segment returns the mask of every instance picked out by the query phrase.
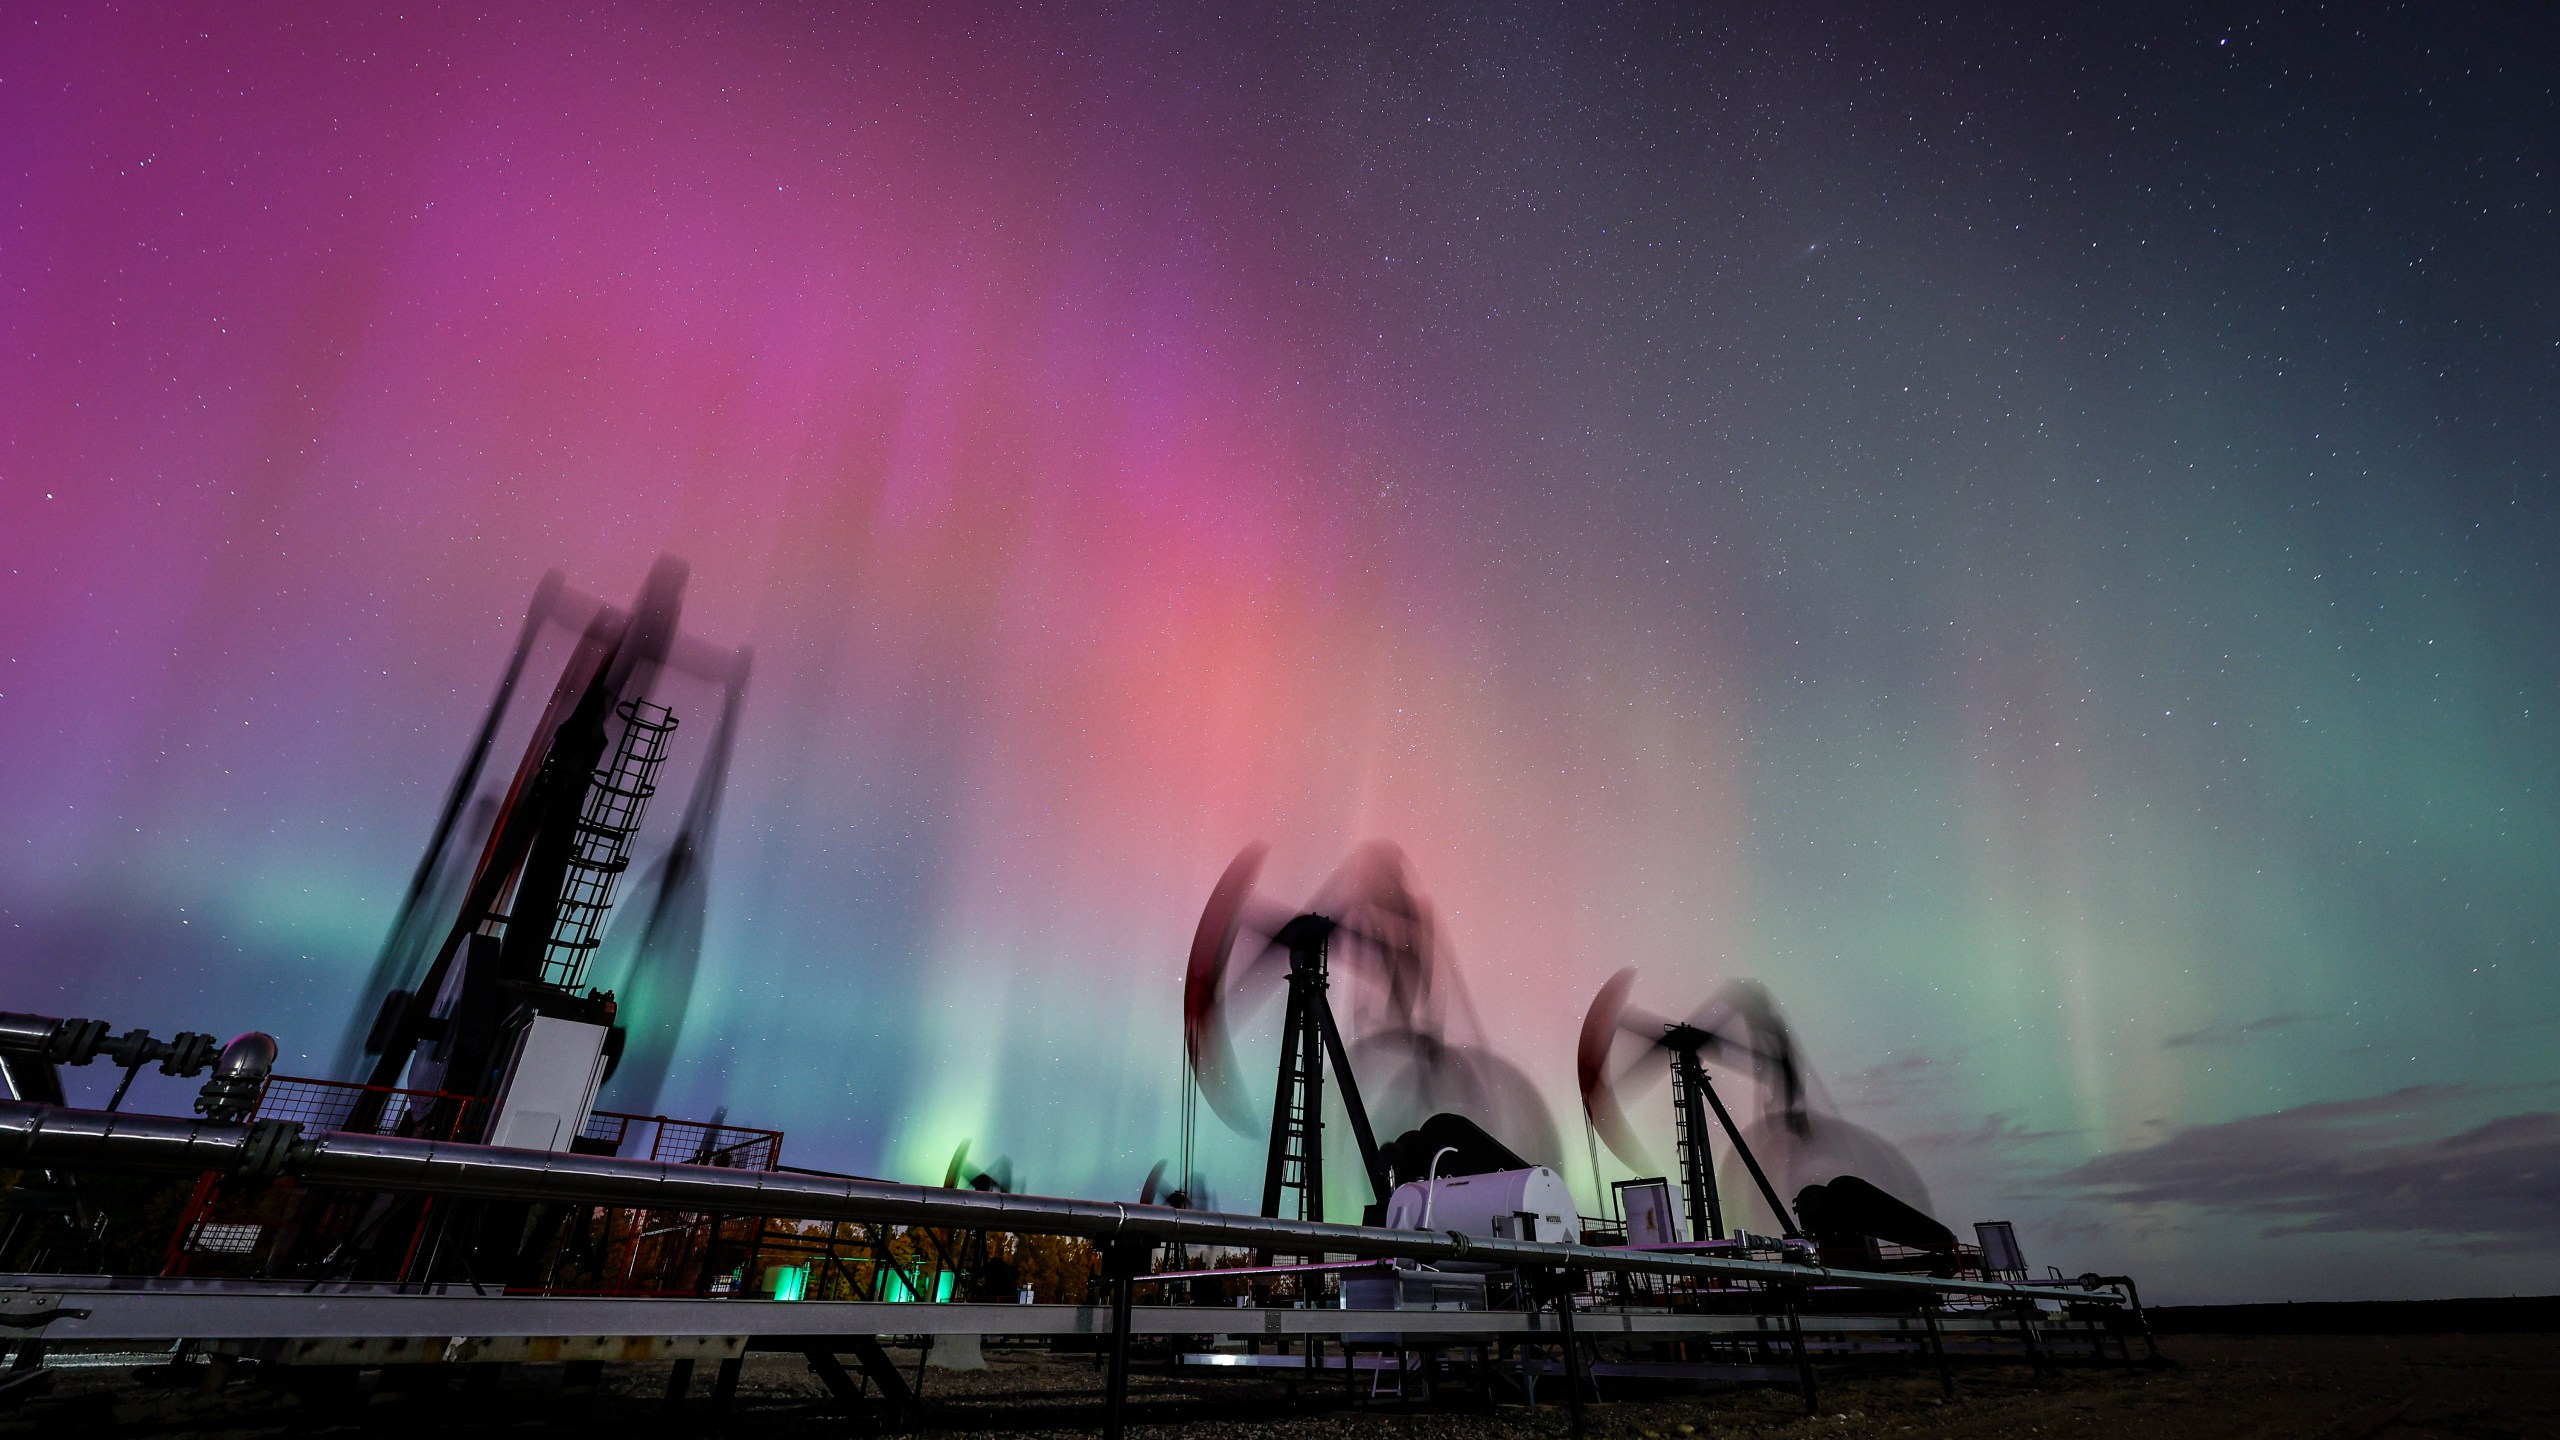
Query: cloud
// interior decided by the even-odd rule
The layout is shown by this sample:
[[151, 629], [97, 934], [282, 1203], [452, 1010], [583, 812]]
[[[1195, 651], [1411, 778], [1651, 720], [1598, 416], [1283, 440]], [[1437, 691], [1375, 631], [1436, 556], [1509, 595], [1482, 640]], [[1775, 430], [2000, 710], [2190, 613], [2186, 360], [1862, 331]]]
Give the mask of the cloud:
[[2003, 1110], [1985, 1114], [1978, 1123], [1963, 1129], [1929, 1132], [1911, 1136], [1906, 1143], [1911, 1149], [1941, 1152], [1963, 1152], [1978, 1155], [2003, 1155], [2052, 1140], [2066, 1138], [2075, 1132], [2068, 1130], [2038, 1130], [2029, 1128]]
[[2213, 1025], [2166, 1037], [2161, 1042], [2161, 1049], [2196, 1047], [2217, 1047], [2237, 1045], [2262, 1034], [2304, 1022], [2312, 1017], [2291, 1013], [2279, 1013], [2236, 1025]]
[[1946, 1055], [1934, 1055], [1924, 1051], [1905, 1051], [1890, 1056], [1881, 1063], [1841, 1075], [1837, 1089], [1860, 1109], [1875, 1110], [1941, 1105], [1950, 1091], [1972, 1078], [1973, 1070], [1961, 1049]]
[[2535, 1111], [2507, 1114], [2459, 1129], [2458, 1111], [2475, 1104], [2485, 1092], [2465, 1085], [2428, 1085], [2369, 1098], [2321, 1103], [2212, 1125], [2185, 1127], [2153, 1146], [2096, 1157], [2056, 1177], [2059, 1184], [2123, 1206], [2188, 1206], [2273, 1222], [2260, 1233], [2271, 1238], [2297, 1234], [2394, 1233], [2466, 1250], [2539, 1249], [2560, 1241], [2560, 1113]]

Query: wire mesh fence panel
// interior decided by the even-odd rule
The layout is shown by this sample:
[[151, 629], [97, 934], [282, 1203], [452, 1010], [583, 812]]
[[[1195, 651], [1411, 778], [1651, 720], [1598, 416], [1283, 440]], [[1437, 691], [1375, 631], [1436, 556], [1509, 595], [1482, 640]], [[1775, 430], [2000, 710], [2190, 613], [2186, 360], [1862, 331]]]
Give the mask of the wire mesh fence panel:
[[405, 1090], [280, 1075], [270, 1078], [260, 1098], [255, 1118], [299, 1122], [306, 1130], [447, 1139], [458, 1137], [483, 1102], [442, 1092]]
[[597, 1146], [610, 1145], [617, 1156], [675, 1163], [711, 1165], [722, 1168], [771, 1171], [778, 1168], [783, 1132], [765, 1129], [599, 1110], [591, 1113], [581, 1137]]
[[782, 1132], [697, 1122], [661, 1120], [651, 1159], [714, 1166], [725, 1168], [769, 1171], [778, 1168]]
[[612, 1112], [592, 1111], [579, 1135], [582, 1140], [610, 1148], [602, 1152], [617, 1156], [621, 1155], [634, 1123], [646, 1118]]

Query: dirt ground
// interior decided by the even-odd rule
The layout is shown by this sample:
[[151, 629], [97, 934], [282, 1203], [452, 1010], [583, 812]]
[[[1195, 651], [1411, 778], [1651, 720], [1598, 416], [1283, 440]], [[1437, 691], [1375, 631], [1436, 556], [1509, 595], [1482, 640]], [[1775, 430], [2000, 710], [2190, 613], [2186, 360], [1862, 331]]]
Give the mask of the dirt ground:
[[[2162, 1342], [2170, 1368], [2072, 1367], [2039, 1378], [2022, 1364], [1976, 1362], [1958, 1368], [1958, 1398], [1943, 1403], [1934, 1374], [1924, 1368], [1830, 1365], [1821, 1372], [1821, 1414], [1809, 1418], [1792, 1388], [1640, 1393], [1624, 1381], [1584, 1414], [1594, 1440], [1692, 1440], [1703, 1436], [1944, 1437], [2157, 1437], [2162, 1440], [2279, 1436], [2340, 1440], [2416, 1440], [2420, 1437], [2560, 1437], [2560, 1335], [2279, 1337], [2178, 1336]], [[237, 1380], [216, 1396], [144, 1382], [130, 1366], [60, 1371], [51, 1393], [0, 1413], [0, 1437], [89, 1435], [275, 1437], [396, 1433], [442, 1435], [788, 1437], [876, 1433], [877, 1417], [840, 1414], [798, 1356], [754, 1355], [746, 1366], [737, 1398], [725, 1417], [710, 1412], [706, 1369], [682, 1412], [665, 1409], [666, 1365], [610, 1368], [592, 1398], [562, 1397], [558, 1367], [521, 1367], [464, 1384], [379, 1385], [342, 1396], [303, 1398]], [[1262, 1374], [1156, 1372], [1134, 1379], [1130, 1433], [1146, 1437], [1229, 1435], [1284, 1440], [1433, 1440], [1437, 1437], [1554, 1437], [1568, 1433], [1561, 1403], [1530, 1409], [1459, 1399], [1440, 1409], [1351, 1408], [1339, 1379], [1293, 1383]], [[928, 1372], [923, 1405], [907, 1428], [915, 1436], [1081, 1437], [1098, 1431], [1100, 1373], [1088, 1357], [996, 1350], [982, 1373]]]

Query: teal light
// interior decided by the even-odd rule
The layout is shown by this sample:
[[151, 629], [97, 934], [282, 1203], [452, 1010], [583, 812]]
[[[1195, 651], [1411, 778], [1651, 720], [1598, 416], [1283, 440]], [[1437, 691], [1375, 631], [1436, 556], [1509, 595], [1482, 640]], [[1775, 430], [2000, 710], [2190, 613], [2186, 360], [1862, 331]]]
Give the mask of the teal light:
[[774, 1299], [780, 1301], [798, 1301], [805, 1298], [808, 1276], [808, 1267], [804, 1265], [778, 1267], [772, 1274]]
[[949, 1303], [953, 1295], [955, 1276], [953, 1272], [945, 1271], [937, 1279], [935, 1290], [934, 1303]]
[[879, 1288], [881, 1301], [891, 1303], [906, 1303], [914, 1300], [914, 1295], [903, 1274], [893, 1269], [883, 1271]]

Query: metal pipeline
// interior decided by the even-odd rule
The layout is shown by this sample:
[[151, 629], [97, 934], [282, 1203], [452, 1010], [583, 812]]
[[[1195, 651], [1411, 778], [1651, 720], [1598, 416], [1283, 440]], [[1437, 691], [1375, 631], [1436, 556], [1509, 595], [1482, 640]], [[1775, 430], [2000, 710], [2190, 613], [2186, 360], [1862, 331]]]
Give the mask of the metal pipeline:
[[56, 1033], [65, 1023], [57, 1018], [12, 1012], [0, 1012], [0, 1053], [35, 1055], [44, 1055], [53, 1044]]
[[0, 1101], [0, 1166], [285, 1174], [313, 1186], [740, 1216], [868, 1222], [962, 1230], [1036, 1233], [1273, 1251], [1489, 1263], [1534, 1271], [1569, 1268], [1720, 1278], [1783, 1286], [1828, 1286], [2025, 1300], [2119, 1303], [2111, 1293], [1671, 1253], [1474, 1237], [1454, 1232], [1403, 1231], [1141, 1205], [909, 1185], [865, 1179], [621, 1159], [347, 1133], [287, 1137], [278, 1121], [245, 1126]]

